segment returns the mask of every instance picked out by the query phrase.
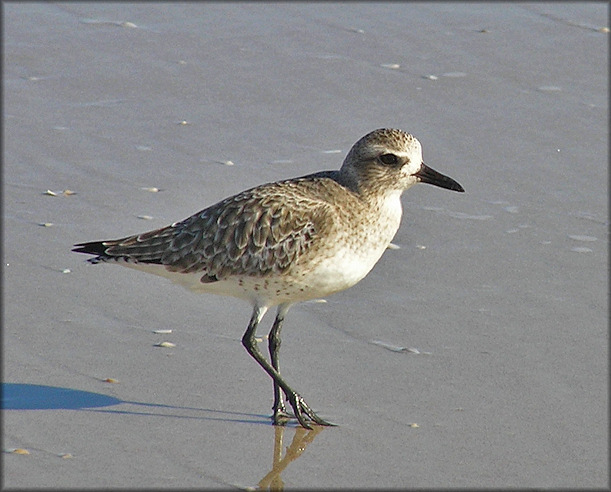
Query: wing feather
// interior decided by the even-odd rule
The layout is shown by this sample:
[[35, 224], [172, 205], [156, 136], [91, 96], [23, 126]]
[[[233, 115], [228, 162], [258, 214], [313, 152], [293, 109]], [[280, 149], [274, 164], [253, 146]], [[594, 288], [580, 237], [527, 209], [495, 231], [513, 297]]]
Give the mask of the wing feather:
[[185, 273], [202, 272], [204, 282], [219, 280], [234, 275], [246, 276], [282, 273], [301, 257], [307, 253], [329, 223], [328, 218], [331, 208], [323, 198], [312, 197], [295, 182], [289, 182], [258, 187], [222, 201], [182, 221], [160, 229], [112, 241], [97, 242], [80, 244], [76, 251], [98, 255], [94, 262], [121, 259], [131, 262], [164, 264], [169, 271]]

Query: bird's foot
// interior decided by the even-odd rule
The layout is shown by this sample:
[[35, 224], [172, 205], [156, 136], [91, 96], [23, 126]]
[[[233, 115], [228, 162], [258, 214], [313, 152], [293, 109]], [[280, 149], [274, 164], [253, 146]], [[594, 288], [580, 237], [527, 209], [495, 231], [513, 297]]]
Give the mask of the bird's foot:
[[291, 395], [287, 395], [292, 407], [294, 411], [295, 417], [304, 428], [309, 429], [313, 429], [309, 424], [308, 420], [318, 425], [325, 426], [334, 426], [335, 424], [328, 422], [321, 418], [312, 410], [301, 396], [296, 393]]

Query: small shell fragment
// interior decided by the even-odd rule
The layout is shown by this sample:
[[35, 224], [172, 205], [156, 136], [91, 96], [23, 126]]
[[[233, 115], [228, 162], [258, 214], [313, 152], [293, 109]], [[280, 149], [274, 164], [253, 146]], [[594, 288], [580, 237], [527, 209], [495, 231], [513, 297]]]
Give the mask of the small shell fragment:
[[176, 347], [176, 344], [166, 341], [161, 342], [154, 345], [158, 347], [168, 348], [172, 348]]
[[234, 162], [230, 160], [212, 160], [200, 159], [200, 162], [209, 163], [219, 164], [227, 166], [233, 166], [234, 164]]
[[568, 237], [571, 239], [578, 241], [590, 242], [597, 241], [597, 238], [592, 236], [582, 235], [569, 235]]
[[142, 187], [139, 189], [150, 192], [155, 193], [160, 191], [159, 188], [155, 187]]
[[400, 68], [400, 64], [394, 63], [389, 63], [387, 64], [381, 64], [380, 66], [384, 68], [392, 69], [396, 69]]
[[387, 249], [392, 250], [399, 250], [400, 248], [400, 246], [394, 243], [389, 243], [387, 247]]
[[46, 222], [44, 223], [39, 223], [40, 226], [45, 227], [52, 227], [54, 224], [50, 222]]
[[70, 453], [63, 453], [58, 456], [62, 458], [63, 459], [69, 459], [73, 458], [73, 455]]
[[66, 196], [68, 196], [76, 194], [74, 191], [67, 189], [60, 192], [55, 192], [51, 190], [47, 189], [43, 194], [56, 197], [61, 195]]
[[103, 382], [116, 384], [120, 383], [118, 382], [120, 381], [114, 378], [107, 378], [103, 380]]
[[62, 269], [61, 273], [66, 274], [71, 273], [71, 270], [67, 268], [63, 269]]
[[384, 342], [380, 340], [372, 340], [371, 344], [372, 343], [376, 345], [380, 346], [388, 350], [395, 352], [403, 352], [407, 349], [406, 348], [401, 346], [398, 346]]
[[431, 355], [431, 352], [423, 352], [416, 348], [412, 347], [406, 347], [394, 345], [380, 340], [372, 340], [371, 343], [372, 343], [393, 352], [404, 353], [409, 353], [427, 355]]
[[138, 219], [147, 220], [152, 220], [153, 218], [152, 216], [148, 215], [138, 215], [137, 217]]
[[408, 425], [412, 428], [418, 428], [420, 427], [419, 424], [415, 423], [412, 423]]
[[591, 253], [593, 250], [589, 248], [585, 247], [573, 247], [575, 248], [571, 248], [572, 253], [573, 252], [582, 253]]
[[172, 333], [172, 329], [160, 329], [158, 330], [154, 330], [153, 333], [158, 334], [168, 334]]
[[26, 449], [22, 448], [16, 448], [9, 451], [10, 452], [13, 454], [28, 455], [31, 453]]

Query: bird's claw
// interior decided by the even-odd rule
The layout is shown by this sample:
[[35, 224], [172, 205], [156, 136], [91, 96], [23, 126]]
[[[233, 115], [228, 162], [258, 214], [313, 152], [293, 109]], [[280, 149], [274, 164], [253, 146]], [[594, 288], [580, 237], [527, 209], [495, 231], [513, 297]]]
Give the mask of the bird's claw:
[[[295, 417], [304, 428], [309, 429], [313, 429], [307, 419], [315, 424], [323, 426], [333, 426], [335, 425], [321, 418], [312, 410], [301, 396], [295, 393], [291, 395], [287, 395], [292, 407], [294, 411]], [[277, 424], [277, 414], [279, 419], [288, 415], [284, 409], [284, 408], [274, 412], [274, 423]]]

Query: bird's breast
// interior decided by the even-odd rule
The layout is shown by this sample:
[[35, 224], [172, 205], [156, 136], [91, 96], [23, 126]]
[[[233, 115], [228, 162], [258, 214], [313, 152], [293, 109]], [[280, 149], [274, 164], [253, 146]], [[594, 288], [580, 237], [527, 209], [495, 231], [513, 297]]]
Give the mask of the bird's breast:
[[322, 297], [348, 288], [356, 284], [368, 274], [380, 258], [399, 228], [402, 212], [399, 192], [385, 197], [375, 202], [354, 210], [344, 216], [326, 237], [320, 238], [304, 260], [297, 263], [286, 273], [298, 283], [303, 283], [307, 292], [313, 297]]

